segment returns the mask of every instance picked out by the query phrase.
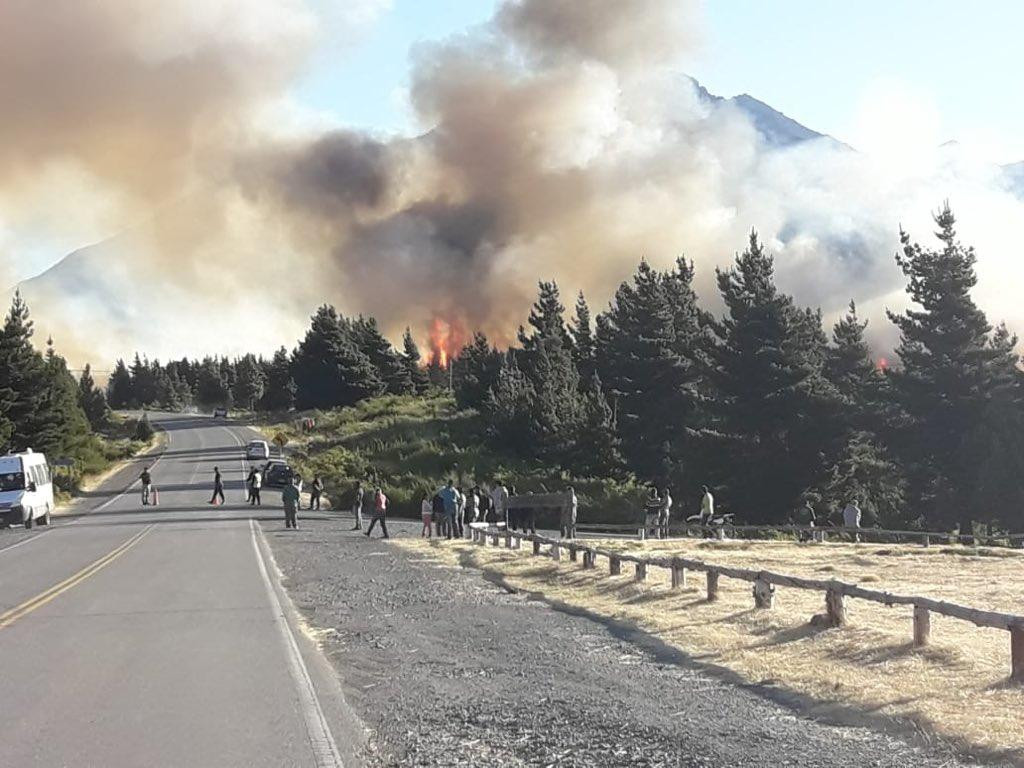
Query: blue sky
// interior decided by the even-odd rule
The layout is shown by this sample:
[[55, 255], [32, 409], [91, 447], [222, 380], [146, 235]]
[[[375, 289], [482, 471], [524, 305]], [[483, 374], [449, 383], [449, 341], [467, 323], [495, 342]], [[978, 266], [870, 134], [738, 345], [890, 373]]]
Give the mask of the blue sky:
[[[927, 141], [956, 139], [978, 147], [996, 161], [1024, 160], [1024, 101], [1021, 97], [1020, 29], [1024, 29], [1024, 4], [1013, 0], [986, 0], [985, 4], [950, 0], [864, 0], [853, 4], [815, 0], [716, 0], [705, 3], [701, 47], [690, 55], [685, 67], [712, 91], [725, 96], [747, 92], [814, 129], [831, 134], [856, 146], [870, 141], [871, 124], [883, 121], [898, 129], [920, 132]], [[402, 131], [410, 128], [400, 95], [408, 76], [411, 49], [419, 42], [442, 39], [487, 21], [497, 4], [497, 0], [394, 0], [375, 22], [361, 33], [356, 44], [337, 50], [326, 46], [294, 93], [300, 103], [331, 115], [346, 125], [382, 131]]]

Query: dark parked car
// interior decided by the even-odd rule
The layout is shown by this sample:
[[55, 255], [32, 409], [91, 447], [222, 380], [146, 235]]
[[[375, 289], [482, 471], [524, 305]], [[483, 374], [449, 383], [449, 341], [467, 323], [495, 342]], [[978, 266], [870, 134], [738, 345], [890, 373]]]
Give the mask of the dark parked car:
[[227, 408], [220, 407], [213, 410], [213, 418], [228, 418], [228, 412]]
[[270, 487], [283, 487], [291, 482], [293, 474], [293, 470], [286, 462], [279, 460], [272, 460], [265, 465], [263, 475], [264, 481], [264, 485]]

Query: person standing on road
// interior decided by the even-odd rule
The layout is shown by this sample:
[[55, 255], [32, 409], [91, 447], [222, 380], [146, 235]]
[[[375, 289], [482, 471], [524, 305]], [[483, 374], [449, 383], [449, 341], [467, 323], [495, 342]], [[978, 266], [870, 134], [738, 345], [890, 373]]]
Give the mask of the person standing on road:
[[284, 507], [286, 528], [297, 529], [297, 513], [300, 503], [300, 492], [296, 484], [295, 477], [282, 489], [282, 500]]
[[444, 513], [442, 525], [442, 534], [448, 539], [453, 539], [455, 517], [457, 513], [458, 501], [458, 493], [454, 486], [453, 480], [449, 479], [446, 485], [439, 493], [442, 502], [444, 507]]
[[562, 538], [574, 539], [578, 508], [578, 500], [573, 487], [571, 485], [567, 490], [565, 503], [561, 509], [560, 534]]
[[384, 539], [385, 538], [390, 538], [386, 526], [386, 514], [388, 499], [381, 488], [377, 487], [374, 494], [374, 507], [370, 525], [365, 533], [368, 538], [379, 520]]
[[217, 504], [219, 498], [219, 502], [222, 506], [225, 502], [224, 489], [223, 482], [219, 467], [215, 466], [214, 469], [214, 486], [213, 495], [209, 503], [212, 504]]
[[310, 510], [315, 509], [319, 511], [321, 507], [321, 498], [324, 487], [323, 483], [319, 475], [315, 475], [311, 485], [309, 507]]
[[506, 522], [506, 527], [510, 529], [508, 515], [509, 492], [502, 482], [498, 481], [492, 491], [491, 497], [494, 517], [496, 523], [502, 521]]
[[258, 469], [254, 468], [250, 475], [251, 478], [249, 487], [250, 489], [250, 506], [261, 506], [261, 499], [262, 475]]
[[421, 504], [421, 515], [423, 527], [422, 528], [421, 537], [431, 538], [432, 534], [433, 512], [434, 514], [433, 504], [429, 492], [425, 492]]
[[352, 530], [361, 530], [362, 522], [362, 510], [365, 493], [362, 482], [359, 482], [354, 493], [352, 510], [355, 520], [355, 524]]
[[252, 503], [252, 499], [253, 493], [252, 494], [254, 476], [257, 470], [255, 466], [250, 468], [250, 471], [246, 479], [247, 497], [248, 502]]
[[152, 478], [150, 472], [150, 467], [146, 466], [140, 475], [140, 478], [142, 490], [142, 505], [149, 505], [152, 486]]
[[659, 535], [660, 539], [667, 539], [669, 536], [669, 528], [671, 509], [673, 501], [670, 493], [670, 489], [666, 486], [662, 496], [658, 519]]

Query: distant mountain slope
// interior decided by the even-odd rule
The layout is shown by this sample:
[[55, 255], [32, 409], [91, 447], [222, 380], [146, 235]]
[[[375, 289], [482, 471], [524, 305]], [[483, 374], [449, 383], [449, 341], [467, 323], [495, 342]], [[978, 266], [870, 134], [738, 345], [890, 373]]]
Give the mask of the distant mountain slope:
[[695, 88], [699, 96], [704, 102], [714, 106], [726, 104], [734, 106], [749, 118], [754, 127], [762, 137], [767, 145], [782, 148], [812, 140], [823, 139], [842, 144], [832, 137], [809, 128], [763, 102], [747, 94], [741, 94], [728, 99], [711, 93], [695, 79], [688, 78]]

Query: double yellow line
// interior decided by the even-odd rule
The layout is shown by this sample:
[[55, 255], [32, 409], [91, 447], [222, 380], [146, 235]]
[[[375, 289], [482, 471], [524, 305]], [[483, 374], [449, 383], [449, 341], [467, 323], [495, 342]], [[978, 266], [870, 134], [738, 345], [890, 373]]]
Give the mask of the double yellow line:
[[145, 529], [133, 536], [113, 550], [73, 575], [36, 596], [5, 612], [0, 615], [0, 631], [79, 584], [104, 568], [134, 546], [151, 531], [154, 526], [149, 524]]

